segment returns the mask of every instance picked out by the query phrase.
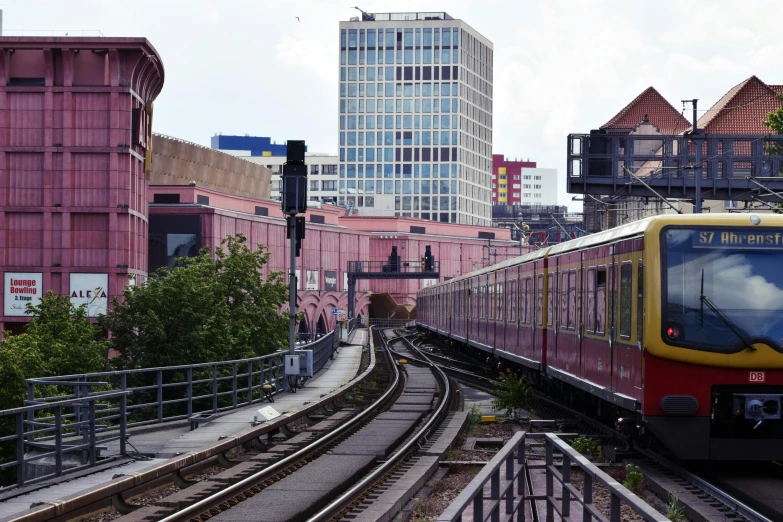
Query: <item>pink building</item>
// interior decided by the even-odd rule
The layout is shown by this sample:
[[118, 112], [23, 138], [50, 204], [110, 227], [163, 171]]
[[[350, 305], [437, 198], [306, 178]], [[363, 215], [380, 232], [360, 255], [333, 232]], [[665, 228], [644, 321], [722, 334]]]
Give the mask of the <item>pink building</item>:
[[152, 103], [162, 87], [164, 78], [162, 60], [145, 38], [88, 38], [4, 37], [0, 39], [0, 245], [0, 270], [3, 274], [0, 327], [18, 332], [25, 319], [23, 306], [48, 291], [71, 295], [74, 302], [91, 302], [91, 315], [102, 312], [112, 296], [118, 295], [126, 285], [147, 274], [147, 186], [145, 164], [151, 132]]
[[[0, 38], [0, 196], [0, 271], [2, 278], [0, 329], [19, 333], [26, 321], [25, 306], [49, 290], [69, 296], [74, 304], [89, 303], [91, 316], [98, 316], [127, 285], [143, 283], [150, 271], [173, 264], [174, 258], [196, 254], [201, 246], [215, 247], [225, 237], [241, 231], [253, 246], [266, 245], [271, 253], [267, 270], [287, 270], [288, 245], [280, 203], [268, 200], [270, 172], [263, 167], [181, 140], [155, 135], [155, 147], [151, 147], [152, 103], [164, 84], [161, 58], [144, 38]], [[306, 331], [326, 331], [334, 326], [333, 308], [347, 308], [347, 261], [385, 261], [395, 246], [403, 261], [419, 261], [428, 245], [440, 266], [441, 281], [520, 254], [520, 244], [510, 241], [510, 230], [435, 222], [411, 218], [344, 217], [344, 209], [327, 205], [307, 211], [307, 230], [301, 257], [296, 261], [300, 272], [299, 305], [306, 313]], [[398, 304], [415, 305], [415, 291], [435, 281], [358, 281], [356, 313], [367, 316], [371, 293], [388, 293]]]
[[[475, 226], [447, 224], [412, 218], [378, 217], [344, 217], [345, 210], [334, 205], [308, 209], [306, 231], [301, 257], [296, 260], [299, 273], [298, 303], [308, 319], [303, 329], [310, 331], [327, 331], [335, 326], [334, 308], [347, 309], [346, 270], [349, 261], [385, 261], [395, 245], [402, 260], [420, 260], [428, 244], [441, 268], [441, 281], [521, 254], [519, 244], [510, 240], [510, 230]], [[201, 246], [215, 247], [225, 237], [240, 232], [248, 238], [252, 247], [265, 244], [271, 253], [266, 270], [287, 272], [289, 255], [285, 224], [278, 202], [225, 194], [208, 188], [184, 186], [150, 186], [149, 190], [150, 212], [150, 273], [161, 266], [171, 266], [176, 257], [195, 254]], [[422, 286], [435, 283], [427, 280], [357, 281], [356, 313], [362, 316], [368, 315], [371, 294], [388, 293], [398, 304], [415, 305], [415, 294]], [[153, 203], [157, 200], [178, 201], [174, 203]]]

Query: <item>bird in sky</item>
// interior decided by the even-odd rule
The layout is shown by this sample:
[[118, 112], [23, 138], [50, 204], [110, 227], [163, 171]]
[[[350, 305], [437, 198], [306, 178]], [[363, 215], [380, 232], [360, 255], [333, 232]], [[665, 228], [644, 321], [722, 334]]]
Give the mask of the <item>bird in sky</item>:
[[296, 18], [299, 23], [300, 21], [299, 17], [294, 17]]

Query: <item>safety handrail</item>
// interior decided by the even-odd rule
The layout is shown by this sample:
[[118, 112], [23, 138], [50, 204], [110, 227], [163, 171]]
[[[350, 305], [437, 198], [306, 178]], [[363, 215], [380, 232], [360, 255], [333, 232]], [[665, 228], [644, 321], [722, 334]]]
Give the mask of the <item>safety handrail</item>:
[[[140, 369], [123, 370], [26, 379], [28, 394], [25, 406], [0, 411], [0, 417], [16, 416], [13, 432], [0, 434], [0, 442], [17, 442], [16, 460], [2, 464], [1, 469], [16, 467], [16, 482], [18, 486], [43, 480], [88, 467], [100, 462], [98, 445], [120, 439], [120, 456], [126, 456], [125, 436], [129, 428], [191, 418], [202, 405], [201, 412], [218, 413], [246, 406], [265, 399], [265, 385], [273, 386], [272, 394], [289, 388], [284, 369], [285, 349], [270, 355], [247, 359]], [[298, 346], [298, 350], [313, 350], [313, 374], [321, 369], [333, 355], [336, 341], [335, 333], [331, 332], [311, 343]], [[55, 472], [29, 478], [26, 464], [43, 458], [37, 454], [25, 456], [29, 449], [54, 448]], [[82, 464], [63, 470], [63, 454], [77, 450], [83, 451]], [[71, 393], [37, 398], [36, 386], [71, 388]], [[138, 386], [130, 386], [129, 377], [142, 379]], [[135, 402], [127, 399], [130, 394], [135, 394]], [[95, 388], [113, 388], [117, 390], [95, 390]], [[139, 416], [142, 409], [148, 413]]]
[[[438, 518], [437, 522], [457, 522], [462, 520], [463, 513], [472, 506], [472, 521], [500, 520], [502, 512], [511, 520], [522, 519], [516, 516], [517, 512], [524, 509], [527, 502], [544, 501], [546, 506], [546, 520], [553, 520], [555, 513], [564, 519], [571, 519], [571, 502], [576, 501], [582, 508], [583, 520], [606, 520], [605, 516], [593, 502], [594, 484], [601, 484], [610, 494], [609, 522], [621, 522], [621, 504], [627, 505], [647, 522], [667, 522], [667, 518], [651, 507], [617, 481], [600, 469], [556, 435], [551, 433], [532, 433], [518, 432], [511, 439], [488, 463]], [[532, 440], [543, 439], [546, 451], [544, 464], [530, 464], [530, 456], [526, 456], [526, 444]], [[530, 471], [544, 469], [546, 491], [542, 494], [530, 493], [526, 476]], [[572, 465], [582, 470], [584, 478], [582, 493], [569, 481]], [[558, 470], [554, 463], [555, 451], [562, 455], [562, 471]], [[556, 496], [554, 490], [555, 481], [561, 485], [562, 495]], [[485, 496], [485, 485], [490, 484], [489, 497]]]

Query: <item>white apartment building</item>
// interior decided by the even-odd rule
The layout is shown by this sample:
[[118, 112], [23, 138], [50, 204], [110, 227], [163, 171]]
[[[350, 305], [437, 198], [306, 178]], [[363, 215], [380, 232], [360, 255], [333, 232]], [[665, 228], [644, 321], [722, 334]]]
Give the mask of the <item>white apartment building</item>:
[[[337, 205], [338, 197], [338, 157], [334, 155], [314, 153], [305, 153], [305, 160], [308, 170], [308, 200]], [[264, 165], [272, 171], [271, 186], [271, 199], [280, 201], [282, 185], [282, 166], [286, 160], [285, 156], [250, 156], [242, 158]]]
[[412, 13], [367, 13], [340, 24], [338, 133], [339, 137], [339, 204], [357, 209], [359, 214], [408, 216], [445, 222], [484, 225], [491, 224], [493, 44], [464, 22], [442, 12]]
[[519, 180], [514, 179], [509, 182], [513, 191], [519, 192], [521, 205], [537, 205], [552, 206], [557, 205], [558, 201], [557, 195], [558, 191], [557, 169], [549, 168], [540, 168], [522, 168], [519, 176]]
[[[318, 202], [337, 205], [338, 199], [338, 156], [331, 154], [306, 152], [305, 161], [308, 168], [308, 200]], [[281, 185], [282, 166], [286, 161], [285, 146], [272, 143], [266, 150], [260, 151], [229, 148], [233, 146], [229, 140], [214, 139], [223, 137], [216, 135], [213, 139], [213, 148], [221, 151], [267, 167], [272, 171], [271, 184], [271, 199], [281, 201]], [[276, 152], [283, 155], [271, 155]], [[254, 136], [248, 139], [256, 139]]]

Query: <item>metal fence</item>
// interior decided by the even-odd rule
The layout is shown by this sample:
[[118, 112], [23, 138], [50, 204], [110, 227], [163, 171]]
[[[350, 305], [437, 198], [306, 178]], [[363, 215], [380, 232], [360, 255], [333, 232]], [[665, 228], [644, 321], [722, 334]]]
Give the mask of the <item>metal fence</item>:
[[370, 325], [376, 327], [380, 329], [399, 328], [403, 328], [415, 325], [415, 319], [399, 319], [377, 318], [369, 318]]
[[[285, 350], [270, 355], [248, 359], [166, 367], [27, 379], [28, 396], [25, 407], [0, 411], [0, 420], [7, 420], [2, 430], [11, 431], [10, 418], [14, 418], [12, 434], [0, 436], [0, 443], [16, 443], [16, 460], [0, 465], [0, 469], [16, 468], [16, 484], [20, 485], [41, 480], [94, 465], [99, 461], [101, 445], [120, 439], [120, 455], [126, 455], [125, 438], [128, 428], [191, 418], [195, 415], [205, 416], [246, 406], [264, 399], [264, 385], [272, 385], [274, 394], [288, 388], [284, 364]], [[298, 349], [313, 350], [313, 374], [322, 368], [334, 353], [336, 335], [332, 332], [309, 344], [301, 345]], [[54, 463], [43, 467], [42, 462]]]
[[[594, 520], [616, 522], [621, 522], [621, 504], [627, 505], [647, 522], [664, 522], [668, 519], [656, 511], [610, 476], [605, 473], [556, 435], [551, 433], [531, 434], [519, 432], [501, 449], [439, 517], [437, 522], [451, 522], [462, 521], [463, 513], [470, 510], [466, 516], [475, 522], [507, 520], [526, 520], [528, 503], [534, 502], [540, 507], [544, 505], [544, 513], [539, 512], [538, 520], [553, 522], [556, 514], [564, 520], [581, 519], [588, 522]], [[595, 487], [598, 483], [611, 494], [608, 519], [593, 502]], [[544, 492], [536, 492], [528, 480], [531, 473], [539, 473], [544, 472]], [[542, 439], [546, 455], [535, 456], [526, 454], [526, 445]], [[581, 492], [571, 481], [571, 471], [574, 466], [584, 474]], [[573, 501], [577, 503], [581, 512], [581, 517], [571, 511]], [[562, 493], [558, 496], [555, 491], [555, 482], [559, 483]], [[562, 459], [562, 472], [555, 463], [555, 458]]]

